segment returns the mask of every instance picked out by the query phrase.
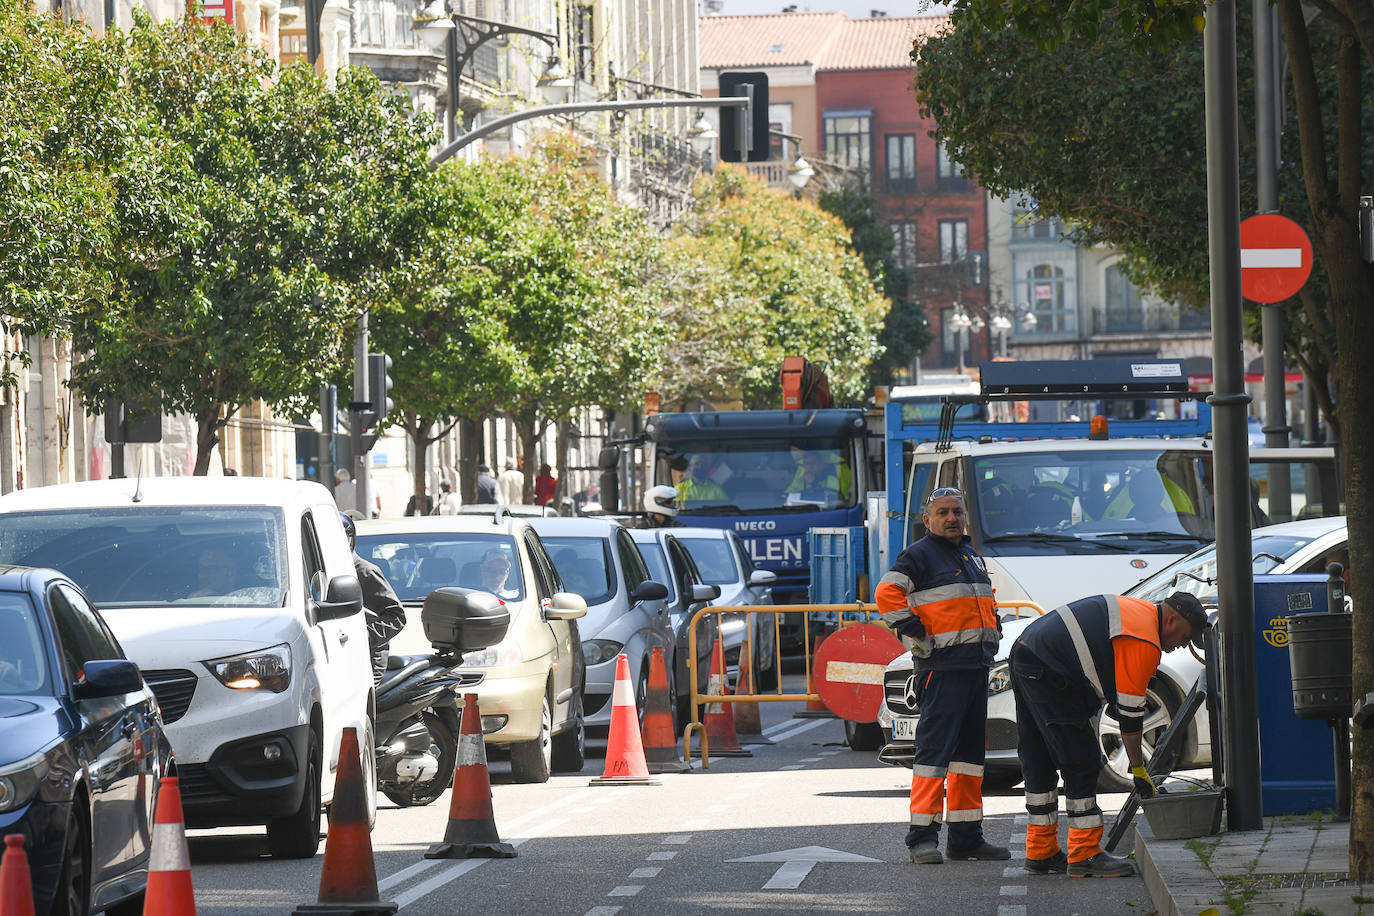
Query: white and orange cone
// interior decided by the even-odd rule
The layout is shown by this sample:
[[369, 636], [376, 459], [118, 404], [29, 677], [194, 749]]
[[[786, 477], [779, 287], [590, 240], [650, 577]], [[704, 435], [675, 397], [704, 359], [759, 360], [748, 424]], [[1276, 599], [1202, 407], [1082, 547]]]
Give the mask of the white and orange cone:
[[620, 785], [660, 785], [661, 780], [649, 774], [640, 731], [639, 717], [626, 654], [618, 655], [612, 702], [613, 706], [603, 775], [589, 780], [590, 786]]
[[[737, 702], [732, 704], [733, 720], [737, 735], [746, 735], [751, 743], [772, 745], [774, 741], [763, 736], [759, 702]], [[747, 637], [743, 642], [740, 650], [736, 695], [743, 696], [755, 695], [756, 691], [753, 672], [752, 644]]]
[[464, 699], [448, 823], [443, 841], [430, 847], [423, 855], [428, 859], [497, 858], [514, 858], [517, 854], [512, 844], [502, 842], [495, 824], [490, 781], [477, 694], [467, 693]]
[[143, 912], [144, 916], [192, 916], [196, 913], [190, 869], [189, 853], [185, 832], [184, 818], [177, 777], [162, 777], [160, 784], [152, 836], [152, 845]]
[[[706, 704], [704, 720], [709, 756], [753, 757], [752, 752], [740, 746], [735, 730], [733, 713], [725, 708], [726, 704], [717, 702]], [[723, 696], [732, 695], [727, 680], [722, 643], [718, 636], [713, 643], [712, 662], [707, 691], [708, 695]]]

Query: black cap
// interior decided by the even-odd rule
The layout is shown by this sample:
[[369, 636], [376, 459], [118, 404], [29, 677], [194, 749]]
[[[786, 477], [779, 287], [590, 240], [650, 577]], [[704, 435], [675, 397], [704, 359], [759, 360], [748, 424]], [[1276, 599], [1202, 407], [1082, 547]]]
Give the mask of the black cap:
[[1203, 648], [1203, 633], [1208, 624], [1206, 612], [1198, 598], [1193, 594], [1182, 591], [1177, 591], [1164, 600], [1177, 613], [1189, 623], [1191, 631], [1191, 643], [1198, 648]]
[[478, 467], [479, 472], [489, 472], [490, 470], [489, 466], [485, 464], [479, 464]]

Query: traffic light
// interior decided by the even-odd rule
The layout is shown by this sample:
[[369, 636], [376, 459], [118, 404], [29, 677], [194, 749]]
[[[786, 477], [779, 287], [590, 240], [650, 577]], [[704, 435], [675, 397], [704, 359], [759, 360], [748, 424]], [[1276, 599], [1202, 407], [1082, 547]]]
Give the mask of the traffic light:
[[388, 355], [376, 353], [368, 353], [368, 391], [373, 427], [379, 426], [394, 406], [389, 394], [393, 386], [389, 373], [392, 366], [392, 360]]
[[724, 72], [719, 75], [719, 94], [722, 98], [733, 96], [748, 96], [752, 101], [748, 107], [722, 110], [720, 120], [720, 159], [727, 162], [756, 162], [768, 160], [771, 148], [769, 134], [768, 93], [768, 78], [764, 72]]

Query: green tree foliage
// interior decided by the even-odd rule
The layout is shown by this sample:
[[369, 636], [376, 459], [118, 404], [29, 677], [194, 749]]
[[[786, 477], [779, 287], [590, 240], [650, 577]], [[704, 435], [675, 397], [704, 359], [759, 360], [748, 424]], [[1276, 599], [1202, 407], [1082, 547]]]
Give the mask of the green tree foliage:
[[668, 404], [682, 405], [697, 397], [722, 398], [737, 390], [747, 408], [778, 407], [780, 400], [777, 374], [785, 355], [802, 355], [826, 369], [831, 390], [839, 401], [856, 402], [865, 395], [869, 364], [882, 353], [877, 339], [890, 302], [877, 291], [862, 258], [851, 249], [851, 234], [842, 222], [813, 205], [770, 190], [738, 168], [726, 167], [698, 183], [695, 210], [671, 238], [665, 263], [667, 295], [666, 308], [677, 334], [656, 384]]
[[332, 89], [304, 65], [277, 72], [270, 60], [220, 23], [208, 25], [191, 20], [156, 26], [140, 11], [132, 30], [107, 37], [126, 66], [123, 90], [147, 117], [150, 141], [159, 147], [155, 168], [124, 162], [115, 243], [124, 256], [109, 300], [75, 312], [71, 324], [74, 346], [91, 354], [74, 369], [73, 385], [88, 406], [98, 407], [105, 396], [133, 399], [157, 395], [165, 411], [191, 413], [199, 423], [196, 473], [205, 473], [220, 430], [243, 404], [258, 399], [284, 412], [304, 412], [319, 387], [347, 359], [358, 311], [386, 297], [403, 277], [412, 246], [423, 240], [431, 131], [413, 118], [406, 95], [384, 90], [367, 70], [345, 70]]

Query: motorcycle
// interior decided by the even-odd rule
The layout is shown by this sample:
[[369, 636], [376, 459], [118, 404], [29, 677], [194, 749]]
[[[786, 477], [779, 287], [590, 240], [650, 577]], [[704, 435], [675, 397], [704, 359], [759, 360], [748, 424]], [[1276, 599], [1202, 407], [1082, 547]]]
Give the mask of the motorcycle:
[[509, 622], [508, 612], [499, 599], [487, 593], [458, 588], [443, 588], [430, 593], [424, 601], [421, 617], [427, 639], [435, 646], [435, 654], [391, 657], [376, 696], [377, 771], [378, 787], [393, 803], [403, 807], [427, 805], [439, 798], [450, 784], [455, 769], [460, 722], [457, 703], [459, 692], [479, 684], [484, 674], [460, 669], [462, 653], [481, 650], [503, 639]]

